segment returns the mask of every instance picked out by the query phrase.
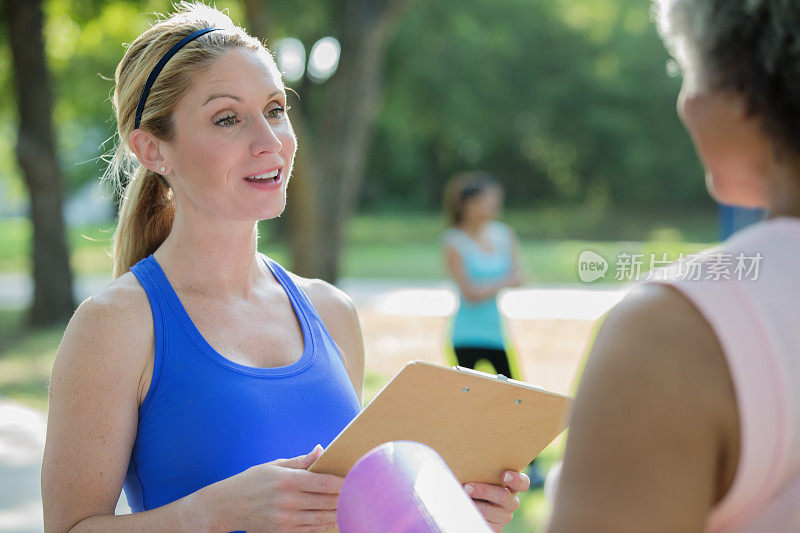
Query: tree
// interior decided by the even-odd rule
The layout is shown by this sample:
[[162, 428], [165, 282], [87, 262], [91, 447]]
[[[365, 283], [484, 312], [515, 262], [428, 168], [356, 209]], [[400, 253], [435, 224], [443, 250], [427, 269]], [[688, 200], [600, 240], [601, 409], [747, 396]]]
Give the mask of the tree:
[[710, 205], [692, 144], [674, 111], [680, 80], [649, 17], [648, 3], [632, 0], [459, 0], [457, 10], [450, 0], [429, 0], [416, 4], [403, 19], [386, 55], [386, 98], [378, 119], [366, 175], [363, 206], [374, 209], [440, 206], [443, 183], [456, 172], [477, 168], [493, 172], [505, 185], [510, 207], [571, 203], [662, 206], [670, 203]]
[[40, 0], [18, 1], [6, 0], [3, 4], [12, 55], [19, 120], [16, 153], [30, 196], [30, 215], [33, 226], [32, 256], [34, 289], [33, 303], [29, 313], [29, 321], [34, 325], [44, 325], [68, 319], [74, 309], [72, 278], [62, 208], [62, 177], [55, 146], [52, 121], [52, 98], [42, 36], [43, 18]]
[[[289, 238], [293, 269], [299, 274], [334, 281], [338, 278], [344, 226], [353, 212], [362, 182], [373, 125], [380, 100], [386, 46], [407, 1], [403, 0], [332, 0], [325, 5], [330, 31], [340, 42], [341, 52], [337, 72], [323, 84], [313, 84], [306, 76], [299, 89], [300, 103], [290, 114], [299, 139], [299, 146], [287, 213]], [[265, 4], [247, 0], [246, 11], [252, 28], [264, 28], [262, 10], [266, 10]]]

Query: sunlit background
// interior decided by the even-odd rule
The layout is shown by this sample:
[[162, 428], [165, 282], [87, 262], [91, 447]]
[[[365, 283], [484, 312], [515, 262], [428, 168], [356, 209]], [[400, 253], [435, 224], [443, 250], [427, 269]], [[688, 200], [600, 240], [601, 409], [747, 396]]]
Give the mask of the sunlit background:
[[[443, 185], [457, 172], [482, 169], [494, 175], [506, 189], [506, 209], [502, 217], [520, 236], [527, 285], [501, 295], [501, 309], [508, 319], [508, 334], [527, 381], [556, 392], [569, 393], [598, 319], [629, 290], [631, 279], [619, 275], [619, 254], [642, 254], [646, 274], [648, 258], [695, 253], [761, 215], [717, 206], [707, 196], [701, 167], [674, 110], [682, 73], [668, 57], [650, 19], [648, 3], [640, 0], [446, 0], [357, 2], [349, 0], [220, 0], [216, 4], [269, 45], [290, 89], [291, 117], [301, 145], [286, 215], [260, 224], [260, 250], [297, 272], [335, 282], [353, 298], [359, 308], [366, 344], [368, 400], [411, 358], [444, 363], [447, 326], [457, 302], [453, 284], [444, 275], [440, 238], [445, 227], [441, 209]], [[0, 26], [0, 532], [42, 530], [39, 473], [49, 370], [68, 315], [73, 305], [111, 281], [110, 245], [117, 197], [99, 182], [104, 156], [113, 146], [114, 123], [110, 99], [114, 70], [128, 44], [153, 21], [152, 13], [169, 11], [167, 1], [87, 0], [42, 0], [44, 52], [52, 97], [53, 154], [60, 172], [46, 188], [62, 187], [66, 244], [73, 291], [56, 302], [54, 294], [42, 294], [38, 312], [32, 299], [38, 280], [33, 275], [31, 199], [42, 190], [31, 191], [15, 155], [18, 127], [30, 118], [20, 113], [7, 12]], [[540, 489], [528, 493], [507, 532], [540, 530], [548, 509]], [[604, 276], [589, 283], [580, 281], [577, 258], [588, 249], [609, 263]], [[541, 456], [543, 473], [561, 456], [560, 439]], [[313, 242], [310, 255], [298, 253], [300, 242]], [[320, 213], [313, 221], [308, 205]]]

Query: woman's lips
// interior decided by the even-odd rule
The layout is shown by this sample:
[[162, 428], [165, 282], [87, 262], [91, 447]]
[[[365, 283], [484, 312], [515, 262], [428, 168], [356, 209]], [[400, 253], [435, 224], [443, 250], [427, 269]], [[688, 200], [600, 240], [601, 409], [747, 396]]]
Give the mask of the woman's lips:
[[278, 168], [258, 175], [244, 178], [245, 181], [252, 186], [261, 190], [274, 190], [279, 188], [282, 183], [282, 169]]

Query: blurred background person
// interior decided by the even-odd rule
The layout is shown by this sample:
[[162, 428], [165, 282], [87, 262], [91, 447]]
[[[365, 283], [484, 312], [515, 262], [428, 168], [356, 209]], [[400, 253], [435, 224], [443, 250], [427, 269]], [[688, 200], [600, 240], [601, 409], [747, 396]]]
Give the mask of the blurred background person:
[[474, 369], [479, 360], [487, 360], [499, 374], [520, 379], [519, 367], [515, 360], [512, 368], [503, 322], [498, 306], [497, 296], [502, 289], [522, 286], [523, 277], [518, 258], [518, 239], [512, 228], [497, 220], [502, 208], [504, 192], [501, 185], [488, 173], [478, 171], [455, 175], [445, 188], [444, 210], [450, 227], [442, 235], [446, 272], [458, 285], [459, 305], [452, 322], [450, 339], [458, 366]]

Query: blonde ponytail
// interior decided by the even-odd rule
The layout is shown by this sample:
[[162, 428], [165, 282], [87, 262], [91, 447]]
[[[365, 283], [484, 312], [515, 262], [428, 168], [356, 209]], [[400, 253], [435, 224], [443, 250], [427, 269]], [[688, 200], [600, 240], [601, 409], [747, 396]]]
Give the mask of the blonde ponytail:
[[141, 165], [134, 173], [126, 188], [120, 205], [118, 221], [114, 237], [113, 275], [115, 279], [124, 274], [137, 262], [153, 253], [164, 241], [170, 233], [175, 211], [172, 190], [164, 178]]

